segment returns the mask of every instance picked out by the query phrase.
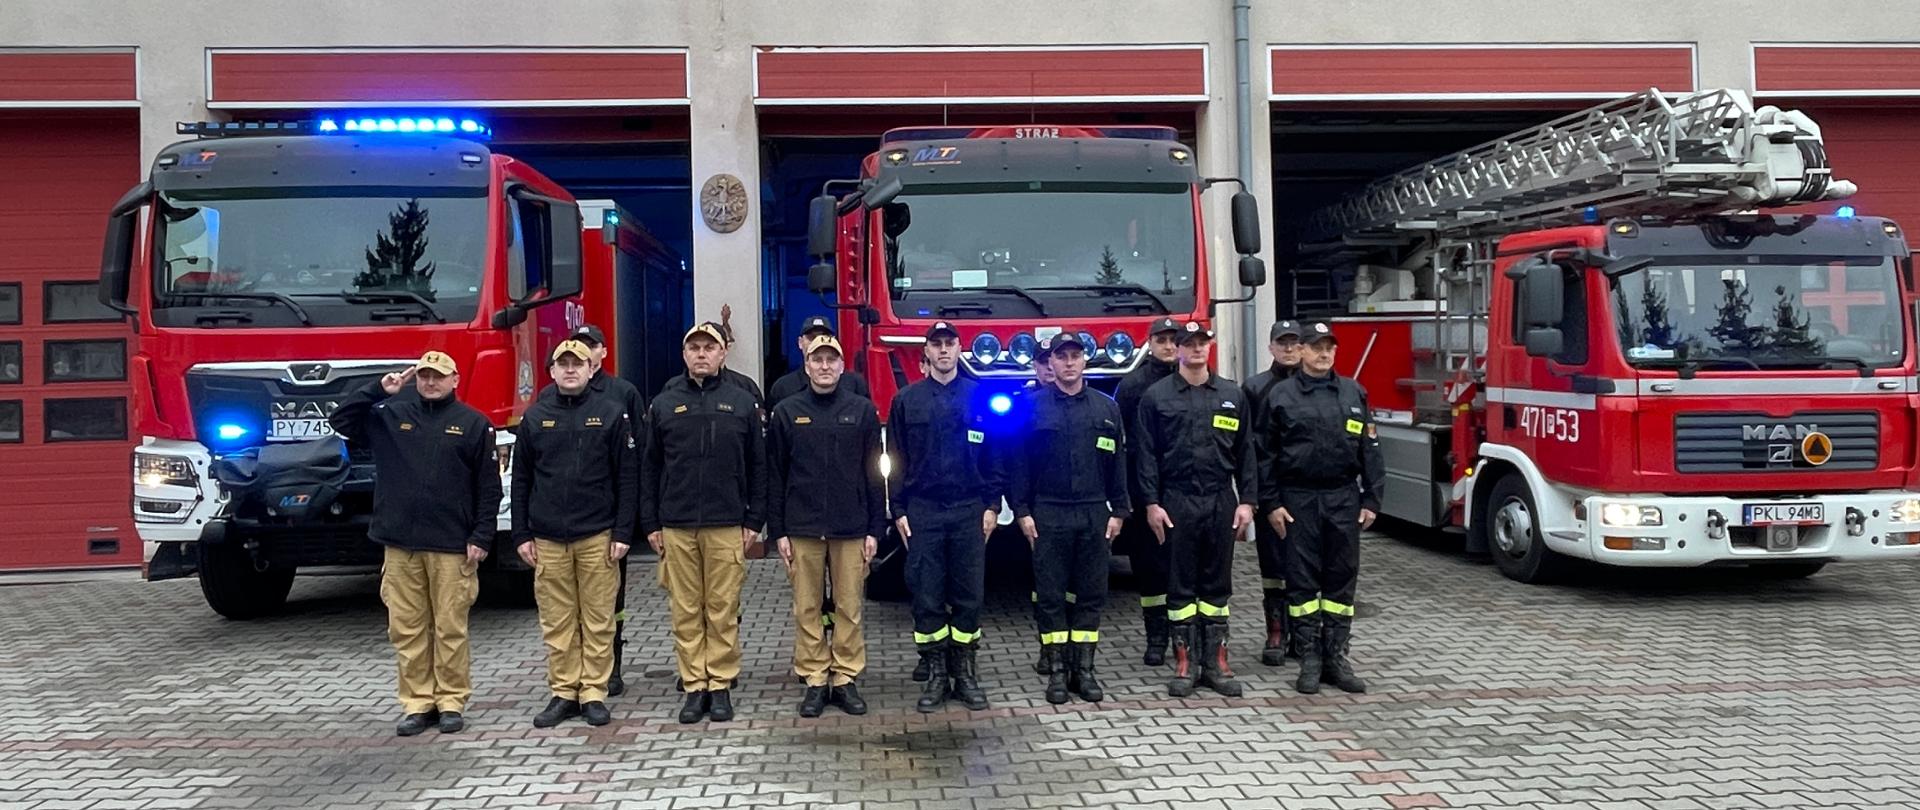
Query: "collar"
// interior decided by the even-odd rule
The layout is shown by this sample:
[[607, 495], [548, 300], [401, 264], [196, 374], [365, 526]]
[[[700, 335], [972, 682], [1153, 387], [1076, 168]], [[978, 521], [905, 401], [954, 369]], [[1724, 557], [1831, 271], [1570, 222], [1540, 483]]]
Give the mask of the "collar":
[[1293, 378], [1297, 381], [1302, 391], [1310, 391], [1322, 387], [1332, 389], [1337, 386], [1338, 374], [1330, 371], [1326, 376], [1317, 378], [1303, 371], [1299, 371], [1293, 374]]
[[1204, 387], [1210, 389], [1217, 389], [1217, 375], [1209, 371], [1207, 379], [1198, 385], [1190, 384], [1184, 376], [1180, 376], [1176, 370], [1175, 376], [1179, 381], [1179, 390], [1184, 391], [1199, 387]]

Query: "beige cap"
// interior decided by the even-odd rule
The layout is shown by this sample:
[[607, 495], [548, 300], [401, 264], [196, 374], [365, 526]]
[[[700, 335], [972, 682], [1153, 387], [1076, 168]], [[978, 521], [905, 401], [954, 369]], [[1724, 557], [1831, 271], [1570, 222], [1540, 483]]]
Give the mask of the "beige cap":
[[844, 356], [843, 348], [837, 338], [832, 335], [818, 335], [807, 342], [805, 354], [809, 356], [821, 349], [830, 349], [837, 355]]
[[591, 362], [592, 349], [582, 342], [577, 340], [568, 340], [559, 344], [552, 354], [551, 360], [557, 362], [563, 355], [572, 354], [584, 362]]
[[426, 369], [432, 369], [444, 375], [451, 376], [457, 373], [457, 366], [454, 360], [447, 354], [439, 351], [429, 351], [422, 356], [414, 367], [415, 371]]
[[696, 325], [687, 331], [683, 338], [683, 343], [690, 341], [695, 335], [704, 335], [724, 346], [727, 342], [725, 335], [712, 322], [704, 322]]

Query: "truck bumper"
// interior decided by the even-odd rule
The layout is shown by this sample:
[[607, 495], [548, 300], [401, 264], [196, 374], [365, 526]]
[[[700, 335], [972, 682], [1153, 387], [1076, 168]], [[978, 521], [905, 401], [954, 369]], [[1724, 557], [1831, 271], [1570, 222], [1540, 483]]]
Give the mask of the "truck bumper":
[[[1618, 566], [1671, 567], [1920, 558], [1920, 522], [1900, 522], [1894, 516], [1901, 501], [1920, 499], [1920, 492], [1881, 491], [1868, 493], [1785, 498], [1750, 498], [1590, 495], [1579, 501], [1586, 519], [1576, 531], [1552, 532], [1550, 545], [1572, 556]], [[1819, 523], [1769, 527], [1744, 525], [1744, 506], [1759, 503], [1819, 504], [1825, 513]], [[1629, 527], [1607, 525], [1602, 516], [1609, 513], [1646, 514], [1648, 508], [1658, 510], [1658, 524]], [[1910, 516], [1920, 509], [1919, 502], [1904, 510]]]

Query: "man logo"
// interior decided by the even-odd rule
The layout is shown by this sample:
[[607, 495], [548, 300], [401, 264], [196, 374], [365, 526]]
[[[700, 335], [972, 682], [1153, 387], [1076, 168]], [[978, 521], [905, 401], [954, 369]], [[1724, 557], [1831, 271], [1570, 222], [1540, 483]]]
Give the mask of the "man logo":
[[295, 363], [288, 366], [289, 379], [293, 382], [302, 384], [326, 382], [329, 378], [331, 370], [330, 364], [324, 363]]
[[1821, 466], [1828, 462], [1833, 455], [1833, 447], [1831, 439], [1825, 434], [1816, 431], [1808, 433], [1801, 441], [1800, 448], [1802, 457], [1812, 466]]

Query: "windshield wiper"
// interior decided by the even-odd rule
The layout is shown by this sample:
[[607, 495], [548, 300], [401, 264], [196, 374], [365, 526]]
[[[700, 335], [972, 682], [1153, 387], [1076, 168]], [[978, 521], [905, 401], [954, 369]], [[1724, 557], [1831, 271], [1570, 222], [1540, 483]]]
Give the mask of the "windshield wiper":
[[445, 318], [440, 315], [429, 300], [417, 292], [388, 290], [376, 290], [372, 291], [342, 291], [338, 296], [346, 302], [359, 304], [379, 302], [410, 302], [419, 305], [425, 313], [439, 323], [446, 323]]
[[[1021, 298], [1033, 306], [1040, 317], [1049, 317], [1044, 304], [1025, 290], [1018, 287], [1002, 285], [991, 285], [975, 287], [958, 287], [947, 290], [938, 290], [937, 292], [965, 293], [982, 292], [1011, 295]], [[933, 290], [922, 290], [919, 292], [929, 292]]]
[[312, 322], [304, 308], [286, 294], [274, 292], [169, 292], [162, 297], [165, 302], [175, 299], [218, 299], [270, 301], [284, 305], [293, 312], [303, 325], [312, 326]]
[[1171, 308], [1163, 298], [1146, 286], [1136, 283], [1120, 283], [1118, 284], [1099, 284], [1048, 286], [1031, 288], [1039, 290], [1087, 290], [1099, 292], [1103, 294], [1132, 294], [1145, 296], [1158, 306], [1163, 314], [1171, 314]]

